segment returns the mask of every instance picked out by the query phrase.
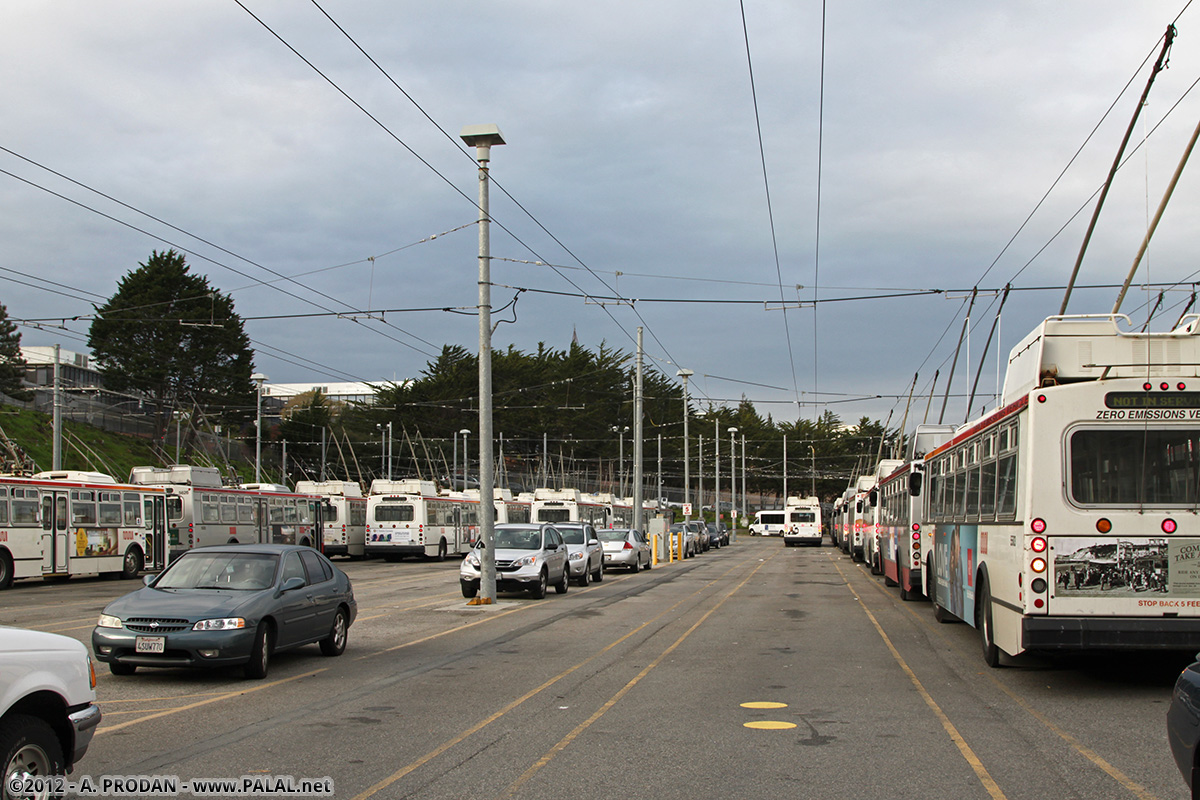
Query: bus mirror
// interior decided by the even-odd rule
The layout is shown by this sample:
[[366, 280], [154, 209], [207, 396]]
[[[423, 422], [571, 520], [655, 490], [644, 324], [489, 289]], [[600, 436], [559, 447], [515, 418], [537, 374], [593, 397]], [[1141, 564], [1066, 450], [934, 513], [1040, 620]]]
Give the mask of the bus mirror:
[[862, 500], [856, 500], [856, 513], [863, 513], [863, 504]]
[[877, 497], [877, 490], [872, 488], [868, 495], [867, 499], [867, 503], [868, 507], [872, 507], [876, 505]]
[[909, 494], [913, 497], [918, 497], [921, 493], [923, 478], [923, 473], [914, 472], [909, 475]]

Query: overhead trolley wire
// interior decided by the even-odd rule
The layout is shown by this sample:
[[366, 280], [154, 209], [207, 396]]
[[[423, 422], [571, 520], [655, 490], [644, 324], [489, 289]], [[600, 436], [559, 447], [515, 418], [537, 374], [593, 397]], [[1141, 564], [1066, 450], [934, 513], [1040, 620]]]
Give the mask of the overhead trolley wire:
[[[754, 117], [759, 151], [769, 228], [781, 305], [785, 304], [780, 257], [775, 225], [763, 136], [753, 67], [744, 0], [739, 0], [739, 4]], [[786, 307], [783, 307], [783, 318], [786, 342], [796, 398], [799, 400], [799, 387]]]
[[[259, 17], [252, 12], [239, 0], [233, 0], [286, 47], [423, 164], [431, 170], [457, 193], [478, 209], [478, 203], [468, 196], [399, 137], [293, 47]], [[416, 101], [349, 33], [346, 29], [335, 21], [316, 0], [310, 1], [358, 51], [399, 91], [474, 165], [476, 161], [467, 150], [427, 112]], [[530, 220], [607, 289], [615, 295], [620, 294], [569, 248], [532, 213], [493, 175], [489, 181], [515, 204]], [[631, 310], [654, 341], [662, 348], [668, 363], [676, 364], [668, 349], [638, 310], [631, 306]], [[534, 248], [519, 237], [508, 227], [491, 215], [491, 221], [529, 251], [544, 261]], [[635, 341], [633, 334], [624, 327], [607, 307], [601, 306], [603, 311], [631, 341]], [[559, 276], [582, 293], [584, 289], [559, 271]]]

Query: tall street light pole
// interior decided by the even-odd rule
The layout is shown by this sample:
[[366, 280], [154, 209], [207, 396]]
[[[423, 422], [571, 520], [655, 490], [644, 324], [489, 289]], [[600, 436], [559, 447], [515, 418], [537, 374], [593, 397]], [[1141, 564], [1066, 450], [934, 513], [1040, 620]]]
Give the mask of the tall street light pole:
[[685, 507], [689, 511], [685, 515], [685, 520], [690, 520], [690, 466], [688, 420], [689, 416], [689, 401], [688, 382], [694, 371], [684, 368], [677, 371], [677, 375], [683, 379], [683, 431], [684, 489], [683, 500]]
[[492, 605], [496, 597], [496, 574], [494, 550], [494, 482], [491, 335], [489, 204], [488, 190], [490, 151], [492, 146], [504, 145], [505, 141], [496, 124], [465, 126], [459, 136], [469, 146], [475, 147], [478, 166], [479, 194], [479, 225], [478, 290], [479, 342], [480, 497], [479, 524], [483, 547], [481, 555], [481, 576], [479, 603]]
[[262, 373], [254, 373], [250, 379], [256, 383], [256, 393], [257, 397], [256, 410], [256, 445], [255, 468], [255, 483], [261, 483], [261, 460], [262, 392], [263, 384], [268, 380], [268, 376]]
[[736, 497], [737, 491], [736, 467], [737, 463], [736, 450], [736, 435], [738, 428], [732, 426], [727, 429], [730, 436], [730, 463], [731, 507], [730, 523], [731, 541], [735, 534], [737, 522], [736, 517]]

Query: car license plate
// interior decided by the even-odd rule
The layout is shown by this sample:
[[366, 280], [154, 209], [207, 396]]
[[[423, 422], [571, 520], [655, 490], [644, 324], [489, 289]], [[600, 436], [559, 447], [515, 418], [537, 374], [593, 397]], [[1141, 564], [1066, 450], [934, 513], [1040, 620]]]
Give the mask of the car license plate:
[[135, 643], [135, 652], [140, 653], [165, 653], [165, 636], [137, 636]]

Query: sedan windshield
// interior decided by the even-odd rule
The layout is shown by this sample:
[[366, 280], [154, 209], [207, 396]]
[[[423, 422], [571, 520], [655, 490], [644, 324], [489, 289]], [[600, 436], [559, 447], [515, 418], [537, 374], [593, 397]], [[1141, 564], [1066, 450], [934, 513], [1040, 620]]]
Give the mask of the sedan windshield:
[[520, 530], [499, 530], [495, 532], [495, 548], [500, 549], [536, 550], [541, 549], [542, 543], [541, 531], [537, 529], [524, 529]]
[[267, 553], [243, 553], [190, 551], [180, 558], [153, 584], [156, 589], [225, 589], [251, 591], [267, 589], [272, 585], [278, 561], [278, 555]]

